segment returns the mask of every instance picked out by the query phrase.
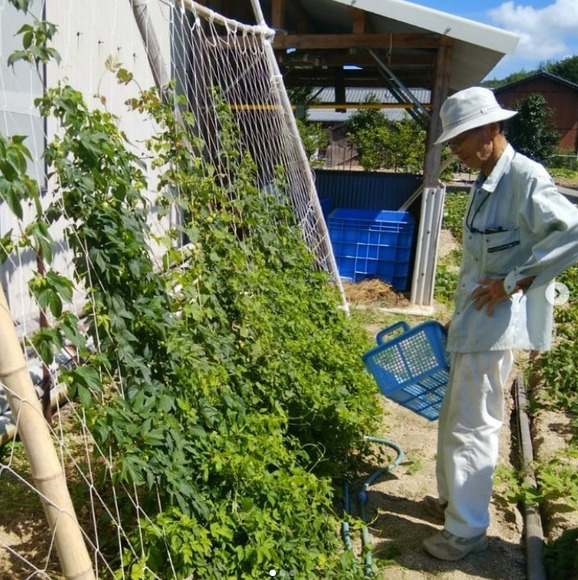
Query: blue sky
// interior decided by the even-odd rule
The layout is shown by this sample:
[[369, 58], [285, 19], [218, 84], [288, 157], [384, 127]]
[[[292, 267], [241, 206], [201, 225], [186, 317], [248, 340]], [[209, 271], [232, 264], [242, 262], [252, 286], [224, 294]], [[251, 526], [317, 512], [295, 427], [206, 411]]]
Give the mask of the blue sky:
[[578, 0], [485, 0], [474, 2], [470, 0], [410, 0], [415, 3], [517, 33], [521, 38], [514, 53], [505, 57], [488, 75], [488, 79], [503, 78], [514, 72], [536, 69], [542, 63], [549, 61], [557, 61], [572, 56], [578, 56]]

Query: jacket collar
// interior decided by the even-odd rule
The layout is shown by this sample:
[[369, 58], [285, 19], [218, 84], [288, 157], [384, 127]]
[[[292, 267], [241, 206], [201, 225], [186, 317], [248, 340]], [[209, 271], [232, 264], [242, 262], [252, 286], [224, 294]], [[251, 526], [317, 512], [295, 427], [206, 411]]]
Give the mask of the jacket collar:
[[509, 169], [515, 155], [515, 151], [509, 142], [508, 144], [489, 175], [484, 180], [484, 176], [480, 173], [475, 182], [476, 189], [483, 189], [490, 193], [495, 190], [501, 178]]

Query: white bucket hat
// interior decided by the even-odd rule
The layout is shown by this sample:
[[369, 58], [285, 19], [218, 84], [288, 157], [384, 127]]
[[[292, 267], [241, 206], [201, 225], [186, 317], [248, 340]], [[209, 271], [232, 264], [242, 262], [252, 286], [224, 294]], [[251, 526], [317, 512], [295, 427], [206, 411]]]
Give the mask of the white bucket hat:
[[449, 140], [471, 129], [483, 126], [490, 123], [502, 121], [510, 118], [517, 114], [517, 111], [504, 109], [498, 104], [492, 91], [482, 87], [473, 87], [458, 92], [447, 98], [441, 108], [440, 113], [443, 129], [442, 133], [434, 144], [439, 144]]

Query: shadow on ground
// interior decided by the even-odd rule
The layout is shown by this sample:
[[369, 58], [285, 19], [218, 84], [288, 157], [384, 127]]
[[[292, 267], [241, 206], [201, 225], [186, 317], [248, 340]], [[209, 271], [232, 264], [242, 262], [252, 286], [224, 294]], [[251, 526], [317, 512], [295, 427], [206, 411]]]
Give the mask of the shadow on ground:
[[[400, 566], [407, 570], [415, 570], [424, 573], [443, 574], [442, 578], [484, 578], [498, 580], [513, 580], [525, 578], [525, 563], [522, 546], [489, 534], [489, 548], [481, 553], [471, 555], [458, 562], [446, 562], [438, 560], [425, 552], [422, 547], [423, 541], [429, 536], [442, 529], [442, 525], [423, 508], [422, 502], [371, 489], [367, 493], [367, 519], [372, 538], [372, 552], [375, 560], [391, 562], [391, 566]], [[385, 476], [385, 480], [396, 478], [390, 474]], [[383, 578], [388, 578], [387, 566]]]

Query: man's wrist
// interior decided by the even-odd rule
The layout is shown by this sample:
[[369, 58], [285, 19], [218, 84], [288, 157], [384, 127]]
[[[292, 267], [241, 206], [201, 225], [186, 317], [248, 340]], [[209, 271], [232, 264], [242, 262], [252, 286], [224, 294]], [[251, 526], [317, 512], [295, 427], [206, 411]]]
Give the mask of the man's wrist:
[[517, 281], [513, 291], [512, 294], [516, 293], [517, 292], [522, 291], [522, 293], [525, 293], [531, 285], [534, 279], [534, 276], [530, 276], [519, 280]]

